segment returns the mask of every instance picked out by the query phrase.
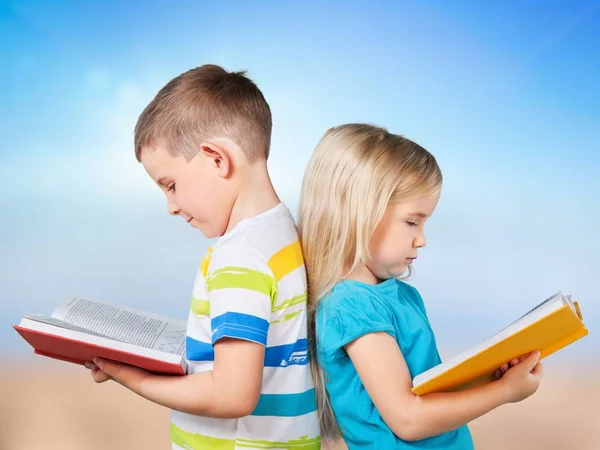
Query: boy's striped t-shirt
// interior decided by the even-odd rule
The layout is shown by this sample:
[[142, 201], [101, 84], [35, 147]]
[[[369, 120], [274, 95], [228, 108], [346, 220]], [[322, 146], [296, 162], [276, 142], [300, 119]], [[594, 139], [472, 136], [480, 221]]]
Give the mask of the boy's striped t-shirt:
[[172, 411], [171, 434], [173, 449], [295, 449], [312, 450], [321, 448], [314, 388], [308, 355], [306, 302], [307, 294], [307, 279], [297, 230], [293, 218], [285, 205], [280, 204], [271, 210], [241, 222], [208, 250], [201, 264], [195, 281], [187, 329], [186, 353], [189, 374], [212, 370], [214, 358], [213, 344], [223, 337], [253, 341], [265, 346], [264, 372], [260, 398], [256, 407], [250, 415], [239, 419], [219, 419], [196, 416]]

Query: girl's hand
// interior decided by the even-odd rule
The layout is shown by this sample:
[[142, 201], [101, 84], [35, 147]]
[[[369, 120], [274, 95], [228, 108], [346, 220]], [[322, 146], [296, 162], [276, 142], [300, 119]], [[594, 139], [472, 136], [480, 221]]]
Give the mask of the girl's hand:
[[517, 364], [507, 369], [501, 376], [497, 382], [503, 384], [506, 388], [506, 403], [512, 403], [522, 401], [537, 391], [541, 381], [543, 373], [543, 366], [539, 361], [540, 357], [540, 353], [536, 351], [525, 357], [520, 358]]
[[518, 364], [524, 358], [518, 359], [520, 358], [516, 358], [501, 366], [494, 374], [494, 379], [496, 380], [500, 379], [509, 368], [514, 366]]

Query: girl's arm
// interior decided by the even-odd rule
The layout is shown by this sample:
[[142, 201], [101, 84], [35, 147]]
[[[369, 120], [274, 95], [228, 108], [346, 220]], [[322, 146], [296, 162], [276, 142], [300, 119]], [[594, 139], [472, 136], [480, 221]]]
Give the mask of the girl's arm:
[[221, 418], [239, 418], [249, 415], [255, 408], [259, 398], [261, 389], [265, 348], [262, 344], [236, 339], [221, 339], [214, 346], [215, 360], [213, 370], [206, 372], [185, 376], [165, 376], [155, 375], [135, 367], [104, 360], [94, 360], [95, 365], [87, 364], [96, 382], [101, 382], [112, 379], [145, 398], [168, 408], [186, 413], [208, 417]]
[[542, 368], [537, 352], [510, 369], [498, 380], [478, 387], [450, 393], [433, 393], [419, 397], [411, 392], [412, 380], [404, 358], [395, 339], [387, 333], [372, 333], [363, 336], [348, 344], [345, 348], [374, 404], [385, 422], [398, 437], [406, 441], [419, 440], [455, 429], [505, 403], [519, 401], [534, 393], [541, 382]]

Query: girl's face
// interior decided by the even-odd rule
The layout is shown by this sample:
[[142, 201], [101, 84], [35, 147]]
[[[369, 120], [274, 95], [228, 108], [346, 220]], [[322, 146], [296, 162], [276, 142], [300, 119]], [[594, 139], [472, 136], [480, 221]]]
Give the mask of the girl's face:
[[373, 283], [377, 283], [382, 280], [401, 276], [418, 256], [418, 249], [425, 246], [427, 241], [424, 232], [424, 224], [433, 213], [439, 200], [440, 194], [439, 193], [417, 198], [405, 203], [389, 204], [381, 221], [374, 233], [370, 243], [371, 259], [367, 260], [365, 275]]

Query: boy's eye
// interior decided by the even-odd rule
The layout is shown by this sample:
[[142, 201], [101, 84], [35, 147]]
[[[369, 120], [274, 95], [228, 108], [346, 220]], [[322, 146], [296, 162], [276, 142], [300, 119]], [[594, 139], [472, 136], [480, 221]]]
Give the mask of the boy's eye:
[[418, 226], [419, 225], [415, 222], [408, 221], [406, 222], [409, 226], [414, 227]]
[[175, 183], [172, 184], [167, 187], [167, 191], [175, 191]]

